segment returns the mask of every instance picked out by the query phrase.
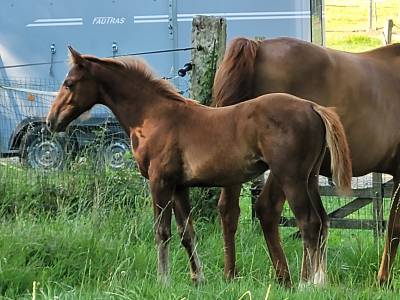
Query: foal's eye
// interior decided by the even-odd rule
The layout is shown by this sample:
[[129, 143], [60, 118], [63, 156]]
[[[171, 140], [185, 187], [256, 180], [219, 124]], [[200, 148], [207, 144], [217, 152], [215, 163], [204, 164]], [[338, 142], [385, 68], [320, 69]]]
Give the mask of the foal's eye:
[[65, 89], [69, 89], [73, 87], [73, 82], [70, 80], [66, 80], [64, 83], [64, 85]]

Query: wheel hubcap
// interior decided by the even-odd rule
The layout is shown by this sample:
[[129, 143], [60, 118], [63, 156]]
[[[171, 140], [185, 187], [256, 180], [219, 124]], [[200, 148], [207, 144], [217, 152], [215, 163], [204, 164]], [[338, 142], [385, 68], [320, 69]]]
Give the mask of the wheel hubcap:
[[30, 165], [35, 168], [50, 169], [56, 169], [60, 167], [62, 162], [63, 156], [63, 151], [61, 146], [59, 142], [57, 141], [44, 140], [38, 139], [37, 143], [34, 144], [29, 152], [28, 157]]
[[112, 168], [116, 169], [121, 168], [125, 165], [126, 161], [124, 155], [125, 157], [125, 153], [129, 151], [129, 146], [123, 141], [112, 141], [106, 148], [104, 153], [106, 164]]

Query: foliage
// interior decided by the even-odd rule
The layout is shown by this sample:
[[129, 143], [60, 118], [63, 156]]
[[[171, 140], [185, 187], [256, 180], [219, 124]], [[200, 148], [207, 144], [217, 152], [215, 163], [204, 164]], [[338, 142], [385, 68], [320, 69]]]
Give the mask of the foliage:
[[9, 166], [0, 165], [0, 215], [16, 217], [23, 214], [38, 215], [42, 213], [55, 216], [67, 206], [69, 213], [79, 214], [95, 207], [124, 207], [135, 208], [139, 202], [148, 203], [148, 194], [145, 182], [135, 169], [125, 169], [113, 170], [105, 168], [95, 168], [91, 160], [71, 164], [69, 169], [62, 172], [50, 171], [41, 171], [9, 165]]

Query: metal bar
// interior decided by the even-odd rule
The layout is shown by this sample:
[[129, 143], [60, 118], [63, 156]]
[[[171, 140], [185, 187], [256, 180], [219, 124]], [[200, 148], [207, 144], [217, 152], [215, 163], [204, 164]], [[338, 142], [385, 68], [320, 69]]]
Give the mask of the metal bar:
[[374, 191], [372, 200], [373, 208], [373, 218], [375, 222], [374, 235], [376, 237], [382, 235], [384, 231], [384, 227], [383, 225], [384, 221], [383, 216], [383, 193], [382, 178], [382, 174], [380, 173], [374, 173], [372, 174], [373, 178], [373, 189]]
[[[372, 186], [367, 188], [359, 189], [353, 189], [352, 191], [352, 195], [353, 197], [362, 198], [370, 198], [373, 192]], [[319, 188], [321, 196], [338, 196], [338, 194], [336, 192], [336, 188], [333, 186], [320, 186]]]
[[[333, 219], [336, 224], [339, 220], [344, 220], [345, 217], [351, 214], [372, 202], [372, 198], [357, 198], [352, 201], [341, 207], [328, 214], [328, 216], [330, 220], [331, 226], [329, 227], [333, 227], [331, 222]], [[291, 236], [294, 238], [298, 238], [301, 236], [299, 231], [298, 231]], [[349, 220], [348, 218], [346, 221]], [[339, 227], [342, 228], [344, 227]]]
[[353, 213], [372, 202], [372, 198], [357, 198], [328, 214], [329, 218], [343, 218]]
[[[332, 218], [334, 219], [330, 219], [330, 228], [352, 229], [363, 229], [374, 230], [376, 225], [374, 220], [368, 220], [346, 219], [342, 219]], [[298, 227], [294, 218], [291, 218], [281, 217], [281, 223], [280, 221], [281, 226], [288, 227]], [[384, 226], [385, 224], [387, 222], [384, 222]], [[296, 236], [296, 234], [293, 235]]]
[[[177, 0], [169, 0], [169, 2], [168, 29], [171, 48], [174, 49], [178, 48], [178, 28], [177, 7]], [[179, 57], [177, 52], [172, 52], [172, 74], [176, 74], [179, 68]], [[177, 87], [178, 82], [178, 78], [174, 78], [173, 82]]]

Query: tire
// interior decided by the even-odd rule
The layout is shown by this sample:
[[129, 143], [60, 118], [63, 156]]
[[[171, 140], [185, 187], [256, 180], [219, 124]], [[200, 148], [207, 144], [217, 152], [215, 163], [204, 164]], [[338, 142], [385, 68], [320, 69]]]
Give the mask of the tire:
[[112, 137], [105, 140], [101, 148], [101, 153], [100, 151], [101, 157], [100, 156], [101, 162], [106, 168], [116, 169], [120, 169], [126, 167], [130, 165], [132, 160], [127, 158], [127, 155], [130, 155], [130, 146], [126, 137], [122, 135], [117, 135]]
[[44, 126], [38, 126], [33, 128], [29, 128], [22, 138], [20, 150], [21, 163], [30, 168], [46, 170], [58, 170], [62, 169], [65, 163], [66, 155], [66, 144], [64, 139], [51, 134]]

